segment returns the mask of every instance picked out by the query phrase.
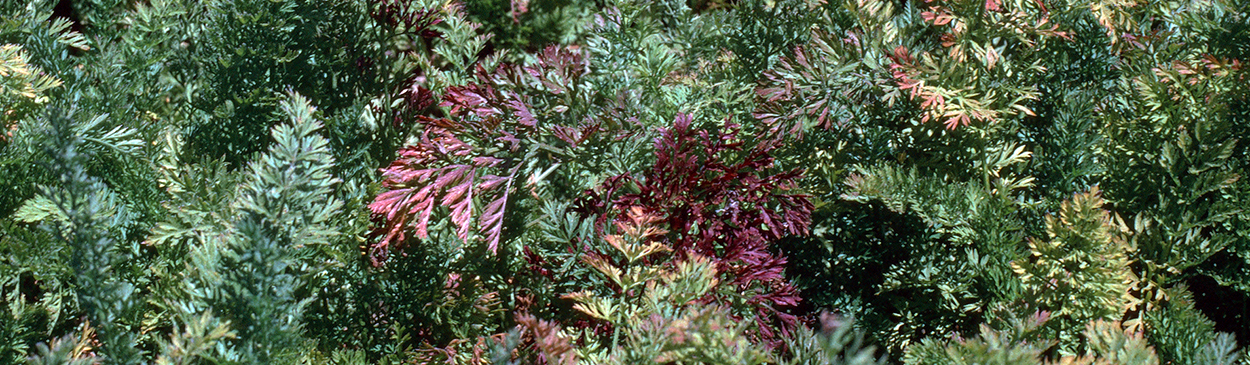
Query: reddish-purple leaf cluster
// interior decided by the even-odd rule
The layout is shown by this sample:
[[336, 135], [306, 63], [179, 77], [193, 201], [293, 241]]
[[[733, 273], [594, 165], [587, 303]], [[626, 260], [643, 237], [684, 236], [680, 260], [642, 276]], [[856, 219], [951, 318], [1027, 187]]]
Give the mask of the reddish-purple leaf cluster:
[[[735, 291], [746, 295], [760, 322], [760, 339], [774, 345], [797, 324], [797, 318], [784, 310], [797, 306], [800, 296], [783, 274], [786, 259], [769, 251], [769, 245], [785, 236], [808, 234], [813, 206], [807, 195], [786, 193], [796, 187], [801, 171], [770, 172], [774, 165], [770, 152], [779, 146], [779, 140], [766, 138], [752, 147], [738, 137], [739, 127], [731, 124], [718, 133], [692, 128], [690, 115], [679, 114], [672, 127], [664, 130], [656, 141], [656, 163], [639, 178], [626, 175], [609, 180], [604, 193], [608, 197], [628, 184], [637, 185], [637, 193], [622, 194], [611, 200], [617, 220], [628, 219], [623, 213], [635, 208], [663, 217], [670, 232], [666, 243], [679, 257], [696, 254], [713, 258], [722, 277], [721, 285], [731, 285]], [[606, 199], [594, 199], [583, 207], [608, 214]], [[728, 304], [732, 299], [712, 295], [707, 301]]]
[[[562, 113], [569, 108], [558, 100], [541, 103], [542, 110], [536, 110], [536, 97], [564, 95], [579, 82], [579, 78], [587, 72], [588, 62], [584, 56], [564, 48], [549, 46], [539, 53], [535, 65], [525, 66], [506, 64], [500, 65], [492, 73], [478, 66], [473, 73], [476, 83], [448, 88], [442, 106], [451, 107], [450, 114], [469, 120], [476, 120], [486, 123], [501, 123], [506, 128], [515, 129], [511, 131], [501, 129], [494, 131], [505, 135], [503, 140], [514, 144], [519, 142], [514, 132], [522, 131], [527, 132], [554, 133], [557, 137], [574, 135], [563, 129], [569, 127], [554, 125], [539, 125], [539, 117]], [[564, 141], [575, 145], [576, 138], [569, 137]], [[561, 128], [561, 132], [556, 133], [554, 128]]]
[[415, 229], [417, 237], [427, 238], [429, 222], [437, 203], [450, 209], [450, 218], [457, 228], [456, 233], [459, 238], [467, 240], [474, 222], [474, 197], [485, 196], [492, 199], [481, 212], [480, 224], [492, 251], [496, 249], [502, 227], [503, 208], [508, 197], [512, 176], [490, 175], [489, 170], [500, 167], [502, 159], [488, 156], [473, 156], [474, 148], [457, 137], [452, 131], [439, 125], [441, 120], [421, 118], [428, 123], [419, 143], [402, 148], [396, 161], [383, 171], [383, 187], [389, 190], [378, 195], [369, 207], [381, 222], [377, 232], [384, 235], [373, 247], [374, 264], [378, 264], [392, 244], [402, 242], [407, 238], [408, 230]]
[[376, 8], [371, 14], [373, 18], [381, 24], [387, 25], [393, 29], [398, 29], [407, 34], [422, 38], [432, 38], [441, 37], [441, 33], [433, 29], [434, 25], [441, 23], [442, 19], [437, 18], [437, 9], [414, 8], [413, 2], [404, 0], [374, 0], [373, 4]]
[[[447, 88], [440, 105], [450, 108], [448, 118], [433, 118], [422, 116], [404, 116], [423, 125], [424, 131], [419, 143], [401, 148], [398, 159], [382, 171], [384, 191], [369, 206], [377, 223], [374, 235], [380, 237], [371, 247], [371, 256], [375, 265], [381, 263], [389, 250], [404, 242], [413, 230], [418, 238], [427, 238], [431, 217], [439, 205], [447, 207], [458, 238], [468, 241], [475, 225], [493, 253], [502, 239], [504, 215], [513, 184], [522, 164], [518, 151], [527, 151], [523, 146], [534, 142], [545, 143], [544, 137], [555, 138], [575, 147], [598, 131], [598, 123], [584, 123], [575, 128], [556, 124], [541, 125], [540, 118], [568, 110], [567, 106], [549, 102], [542, 104], [542, 110], [536, 110], [532, 99], [536, 96], [565, 94], [587, 70], [586, 57], [563, 48], [549, 47], [540, 53], [536, 65], [528, 67], [504, 64], [489, 72], [478, 65], [474, 71], [475, 83]], [[414, 84], [400, 93], [412, 106], [422, 108], [429, 103], [430, 92]]]

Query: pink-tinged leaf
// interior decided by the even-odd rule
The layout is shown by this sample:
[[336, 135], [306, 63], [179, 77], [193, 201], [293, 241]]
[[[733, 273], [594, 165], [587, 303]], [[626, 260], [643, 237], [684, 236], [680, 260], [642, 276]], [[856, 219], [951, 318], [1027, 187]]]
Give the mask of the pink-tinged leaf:
[[378, 196], [373, 203], [369, 204], [368, 208], [376, 214], [381, 214], [386, 215], [387, 226], [383, 227], [386, 233], [387, 238], [382, 241], [387, 243], [396, 236], [402, 234], [403, 223], [406, 219], [405, 215], [396, 213], [402, 211], [395, 208], [408, 196], [410, 189], [402, 189], [387, 192]]
[[[396, 219], [402, 216], [417, 214], [418, 215], [429, 209], [433, 203], [432, 187], [427, 186], [417, 189], [416, 194], [409, 194], [403, 197], [402, 201], [387, 212], [387, 219]], [[410, 192], [414, 189], [404, 189], [403, 191]], [[403, 207], [412, 207], [404, 210]], [[423, 234], [421, 237], [424, 238]]]
[[493, 167], [497, 165], [503, 161], [494, 157], [484, 156], [479, 157], [474, 157], [473, 162], [474, 166], [481, 168], [482, 167]]
[[539, 73], [535, 77], [550, 93], [558, 95], [567, 92], [567, 85], [577, 84], [579, 78], [587, 72], [588, 64], [585, 57], [579, 53], [574, 52], [568, 48], [551, 45], [544, 48], [537, 56]]
[[811, 67], [808, 63], [807, 57], [802, 46], [796, 46], [794, 52], [794, 59], [796, 63], [804, 68], [809, 68]]
[[831, 129], [832, 126], [828, 119], [830, 108], [822, 105], [821, 110], [817, 119], [819, 126], [825, 129]]
[[967, 114], [963, 113], [960, 113], [945, 120], [944, 124], [947, 129], [953, 130], [962, 125], [970, 125], [970, 120]]
[[910, 65], [915, 63], [914, 58], [910, 54], [910, 52], [906, 46], [899, 45], [895, 48], [891, 57], [896, 65]]
[[410, 213], [417, 217], [417, 222], [415, 223], [415, 227], [417, 236], [423, 239], [428, 238], [428, 226], [431, 214], [432, 214], [434, 205], [433, 203], [433, 199], [426, 199], [424, 200], [420, 200], [413, 204]]
[[675, 118], [674, 123], [672, 129], [675, 133], [683, 133], [688, 131], [692, 122], [691, 115], [684, 113], [678, 113]]
[[368, 205], [368, 208], [373, 212], [379, 214], [388, 214], [388, 219], [393, 218], [393, 212], [403, 199], [408, 196], [409, 192], [413, 189], [399, 189], [384, 192], [378, 195], [373, 202]]
[[541, 78], [543, 74], [543, 70], [539, 67], [524, 67], [523, 70], [526, 74], [536, 79]]
[[519, 100], [510, 100], [507, 104], [513, 111], [514, 115], [518, 118], [518, 122], [524, 126], [533, 127], [537, 125], [537, 120], [527, 105]]
[[922, 19], [929, 21], [938, 26], [946, 25], [950, 23], [955, 19], [954, 16], [940, 7], [935, 7], [936, 12], [926, 11], [921, 13]]
[[503, 218], [508, 195], [506, 189], [498, 198], [487, 205], [483, 211], [481, 220], [482, 222], [481, 232], [485, 234], [488, 245], [488, 249], [493, 253], [497, 253], [499, 243], [501, 239], [503, 227]]
[[571, 145], [576, 146], [579, 139], [577, 130], [571, 127], [555, 125], [557, 126], [551, 126], [552, 134], [559, 139]]
[[467, 242], [469, 238], [469, 232], [472, 227], [472, 215], [473, 207], [470, 191], [467, 186], [462, 189], [466, 192], [466, 198], [458, 201], [450, 200], [444, 200], [444, 205], [448, 205], [451, 208], [450, 217], [457, 228], [456, 231], [457, 237]]
[[[442, 199], [444, 205], [452, 204], [465, 198], [466, 196], [471, 199], [471, 187], [468, 183], [472, 181], [476, 172], [467, 166], [459, 165], [456, 173], [444, 175], [435, 186], [448, 186]], [[445, 185], [443, 179], [446, 178], [452, 178], [445, 181]]]
[[495, 139], [509, 144], [509, 150], [515, 152], [519, 147], [521, 140], [511, 133], [503, 132], [500, 136]]
[[455, 165], [443, 171], [447, 171], [443, 175], [438, 177], [433, 183], [433, 186], [437, 189], [442, 190], [457, 183], [466, 173], [470, 171], [470, 167], [463, 165]]
[[987, 11], [998, 12], [1003, 10], [1001, 6], [1001, 0], [985, 0], [985, 8]]
[[862, 47], [860, 40], [858, 36], [855, 32], [849, 30], [844, 33], [848, 36], [844, 40], [845, 43], [851, 44], [857, 47]]
[[503, 177], [494, 175], [486, 175], [482, 177], [483, 181], [478, 185], [478, 189], [483, 191], [492, 190], [498, 187], [509, 180], [507, 177]]
[[383, 172], [383, 178], [392, 185], [408, 181], [416, 180], [421, 176], [423, 172], [427, 172], [429, 170], [388, 170]]
[[491, 106], [487, 99], [487, 95], [493, 94], [493, 89], [487, 86], [485, 87], [474, 84], [463, 86], [455, 86], [447, 88], [442, 105], [452, 107], [451, 113], [457, 115], [465, 115], [463, 114], [470, 111], [481, 118], [488, 118], [499, 114], [497, 109]]
[[528, 6], [529, 0], [511, 0], [511, 9], [510, 14], [515, 23], [519, 23], [519, 17], [529, 11]]
[[489, 203], [482, 211], [480, 231], [484, 234], [488, 245], [488, 249], [493, 253], [497, 253], [503, 230], [503, 222], [507, 201], [509, 197], [513, 181], [520, 170], [519, 166], [512, 169], [509, 176], [505, 177], [495, 176], [487, 176], [483, 179], [487, 181], [484, 185], [489, 185], [491, 190], [496, 190], [494, 200]]

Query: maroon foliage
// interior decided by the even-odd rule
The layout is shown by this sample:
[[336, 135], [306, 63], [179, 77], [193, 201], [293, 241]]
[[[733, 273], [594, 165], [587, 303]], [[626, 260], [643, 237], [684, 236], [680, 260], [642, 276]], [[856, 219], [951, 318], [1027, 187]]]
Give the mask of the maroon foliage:
[[[766, 139], [751, 147], [738, 137], [739, 127], [731, 124], [719, 133], [693, 129], [689, 115], [679, 114], [671, 128], [662, 131], [656, 142], [656, 164], [639, 179], [628, 175], [608, 180], [606, 188], [608, 196], [628, 184], [636, 184], [638, 193], [623, 194], [612, 201], [618, 220], [628, 219], [623, 213], [637, 208], [662, 217], [670, 230], [666, 243], [680, 257], [697, 254], [713, 258], [722, 277], [721, 285], [731, 285], [734, 291], [745, 295], [758, 316], [761, 339], [775, 345], [778, 336], [787, 333], [796, 323], [796, 317], [783, 310], [798, 305], [799, 295], [783, 274], [786, 259], [770, 252], [770, 244], [785, 236], [808, 234], [813, 206], [807, 195], [786, 193], [795, 187], [802, 171], [794, 170], [772, 174], [773, 158], [768, 154], [780, 144], [776, 139]], [[728, 305], [732, 299], [714, 295], [706, 300]]]
[[415, 9], [410, 1], [400, 0], [374, 0], [373, 5], [377, 7], [372, 14], [373, 18], [380, 23], [403, 31], [404, 34], [408, 34], [423, 38], [433, 38], [440, 37], [441, 33], [432, 28], [443, 21], [437, 18], [437, 9]]

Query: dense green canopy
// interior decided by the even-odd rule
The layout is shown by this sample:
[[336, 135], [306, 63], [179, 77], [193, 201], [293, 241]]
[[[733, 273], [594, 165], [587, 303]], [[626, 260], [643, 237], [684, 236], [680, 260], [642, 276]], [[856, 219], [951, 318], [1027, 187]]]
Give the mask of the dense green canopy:
[[1238, 0], [1133, 1], [1129, 0], [656, 0], [0, 0], [0, 360], [0, 364], [322, 364], [1250, 364], [1250, 192], [1250, 3]]

